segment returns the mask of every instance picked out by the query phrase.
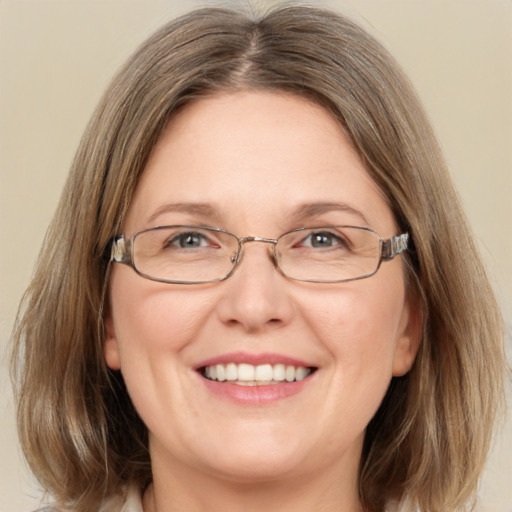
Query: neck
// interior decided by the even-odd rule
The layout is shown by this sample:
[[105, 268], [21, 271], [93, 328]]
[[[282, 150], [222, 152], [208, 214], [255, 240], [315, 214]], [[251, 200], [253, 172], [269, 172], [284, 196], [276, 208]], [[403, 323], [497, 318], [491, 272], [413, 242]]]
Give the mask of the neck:
[[160, 472], [157, 467], [153, 468], [154, 481], [144, 495], [144, 512], [171, 512], [187, 510], [187, 512], [208, 512], [212, 510], [221, 510], [225, 512], [262, 512], [341, 512], [363, 512], [359, 502], [357, 488], [357, 465], [354, 471], [341, 473], [334, 468], [330, 471], [311, 472], [269, 481], [241, 482], [225, 479], [209, 474], [196, 471], [191, 472], [181, 468], [179, 474], [172, 474]]

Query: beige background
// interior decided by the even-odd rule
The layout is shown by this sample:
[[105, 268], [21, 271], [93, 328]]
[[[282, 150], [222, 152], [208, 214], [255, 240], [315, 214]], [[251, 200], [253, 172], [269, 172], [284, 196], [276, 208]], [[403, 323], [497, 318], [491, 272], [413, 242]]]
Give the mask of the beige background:
[[[27, 283], [46, 228], [56, 205], [66, 173], [84, 127], [101, 93], [115, 70], [142, 40], [165, 21], [193, 6], [219, 2], [175, 1], [0, 0], [0, 343], [3, 356], [6, 350], [16, 306]], [[508, 0], [333, 0], [321, 2], [354, 16], [387, 45], [409, 73], [421, 95], [437, 130], [479, 242], [507, 321], [509, 345], [512, 316], [512, 74], [512, 2]], [[38, 506], [40, 494], [21, 461], [14, 430], [14, 415], [4, 355], [0, 369], [0, 512], [28, 511]], [[482, 484], [480, 512], [512, 512], [512, 425], [509, 417], [499, 435]]]

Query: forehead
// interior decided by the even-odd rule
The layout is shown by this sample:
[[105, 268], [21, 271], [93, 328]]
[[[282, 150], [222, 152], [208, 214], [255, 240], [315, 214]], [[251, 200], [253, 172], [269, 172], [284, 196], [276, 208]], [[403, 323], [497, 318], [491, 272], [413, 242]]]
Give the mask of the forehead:
[[392, 230], [393, 219], [385, 201], [339, 123], [321, 107], [294, 95], [255, 91], [246, 91], [229, 94], [220, 94], [193, 102], [172, 118], [150, 156], [131, 204], [125, 224], [126, 232], [170, 221], [170, 215], [161, 219], [155, 218], [155, 212], [164, 209], [166, 204], [202, 204], [223, 227], [235, 229], [224, 222], [245, 224], [252, 230], [269, 227], [270, 219], [282, 223], [290, 212], [306, 205], [331, 203], [343, 204], [359, 212], [374, 229]]

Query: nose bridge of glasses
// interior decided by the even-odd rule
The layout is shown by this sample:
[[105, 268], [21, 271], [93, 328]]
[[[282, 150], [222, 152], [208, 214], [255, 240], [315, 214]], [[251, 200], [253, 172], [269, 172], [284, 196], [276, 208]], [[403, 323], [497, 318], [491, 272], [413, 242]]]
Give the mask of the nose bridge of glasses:
[[278, 240], [276, 239], [271, 239], [255, 236], [250, 236], [246, 237], [243, 237], [239, 239], [240, 245], [242, 246], [246, 243], [253, 242], [257, 242], [273, 244], [275, 246]]
[[271, 244], [270, 254], [274, 264], [276, 264], [275, 251], [275, 247], [278, 241], [277, 239], [271, 239], [262, 237], [254, 236], [243, 237], [238, 239], [239, 243], [239, 249], [238, 254], [236, 259], [236, 263], [239, 263], [241, 261], [244, 247], [247, 243], [257, 242], [267, 244]]

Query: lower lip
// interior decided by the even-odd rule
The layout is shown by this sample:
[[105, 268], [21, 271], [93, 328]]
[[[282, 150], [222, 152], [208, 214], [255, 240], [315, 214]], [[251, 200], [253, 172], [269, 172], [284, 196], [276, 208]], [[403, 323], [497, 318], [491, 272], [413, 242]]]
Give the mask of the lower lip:
[[254, 386], [244, 386], [233, 384], [233, 383], [214, 381], [201, 377], [207, 389], [212, 393], [224, 399], [243, 405], [263, 405], [271, 403], [296, 395], [307, 385], [312, 376], [309, 376], [300, 381], [270, 385]]

